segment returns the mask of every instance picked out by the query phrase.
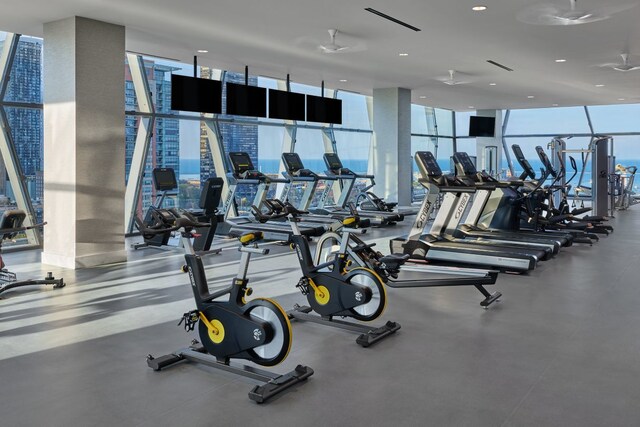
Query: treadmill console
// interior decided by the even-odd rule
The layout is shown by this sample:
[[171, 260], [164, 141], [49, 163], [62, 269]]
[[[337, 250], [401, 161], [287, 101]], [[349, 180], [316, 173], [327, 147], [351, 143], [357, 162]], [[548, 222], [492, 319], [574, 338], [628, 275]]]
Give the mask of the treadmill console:
[[541, 161], [546, 169], [551, 175], [552, 177], [556, 178], [557, 176], [557, 172], [553, 166], [545, 151], [541, 146], [537, 146], [535, 149]]
[[528, 177], [532, 179], [535, 179], [536, 174], [533, 168], [524, 156], [523, 152], [518, 144], [512, 144], [512, 150], [518, 162], [524, 171], [523, 176], [521, 176], [521, 179], [526, 179], [524, 178]]
[[323, 157], [326, 165], [329, 170], [332, 174], [339, 175], [354, 175], [356, 174], [349, 169], [344, 167], [338, 155], [334, 153], [325, 153]]
[[318, 176], [310, 170], [304, 168], [304, 164], [297, 153], [282, 153], [282, 159], [288, 174], [295, 177], [313, 177]]
[[236, 178], [245, 179], [260, 179], [265, 177], [265, 175], [255, 169], [250, 157], [248, 153], [244, 152], [230, 152], [229, 157], [233, 170], [233, 174]]
[[453, 159], [456, 165], [456, 169], [459, 175], [472, 177], [477, 174], [477, 170], [470, 157], [466, 152], [457, 152], [453, 154]]
[[152, 172], [153, 180], [156, 191], [169, 191], [177, 189], [178, 185], [174, 169], [170, 168], [154, 168]]
[[435, 158], [431, 152], [427, 151], [418, 151], [415, 155], [415, 160], [417, 164], [423, 173], [430, 177], [437, 177], [442, 176], [442, 171]]

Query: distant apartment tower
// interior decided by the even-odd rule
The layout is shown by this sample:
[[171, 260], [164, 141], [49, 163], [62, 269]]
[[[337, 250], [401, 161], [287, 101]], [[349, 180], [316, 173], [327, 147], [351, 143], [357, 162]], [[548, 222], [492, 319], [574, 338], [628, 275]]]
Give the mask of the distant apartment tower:
[[[243, 117], [241, 120], [251, 122], [255, 120], [256, 124], [220, 123], [220, 128], [225, 154], [235, 151], [247, 152], [251, 158], [256, 168], [258, 167], [258, 133], [257, 118]], [[223, 176], [226, 172], [217, 173], [215, 170], [211, 152], [210, 152], [205, 128], [203, 123], [201, 129], [200, 152], [201, 150], [200, 170], [201, 184], [210, 177], [215, 176]], [[240, 186], [236, 193], [236, 200], [246, 199], [250, 203], [255, 195], [256, 188], [253, 186]], [[245, 84], [245, 75], [241, 73], [225, 72], [225, 82]], [[211, 78], [211, 70], [203, 66], [200, 71], [202, 78]], [[222, 93], [223, 112], [226, 112], [226, 85], [224, 85]], [[248, 81], [249, 85], [256, 86], [258, 82], [257, 77], [249, 77]], [[220, 118], [227, 118], [234, 117], [222, 114]]]
[[[5, 107], [9, 125], [28, 191], [36, 212], [37, 219], [42, 221], [42, 209], [43, 187], [40, 183], [43, 169], [43, 119], [42, 108], [33, 108]], [[38, 104], [42, 102], [42, 39], [22, 36], [19, 41], [11, 72], [9, 84], [4, 98], [4, 102], [12, 102]], [[0, 183], [1, 191], [10, 199], [11, 203], [15, 202], [14, 191], [7, 179], [6, 171], [3, 162]]]
[[[152, 170], [157, 167], [173, 168], [178, 177], [180, 173], [179, 148], [180, 135], [178, 119], [162, 118], [157, 117], [150, 142], [149, 153], [145, 167], [143, 181], [138, 204], [138, 214], [142, 215], [153, 202], [156, 196], [152, 178]], [[145, 71], [151, 91], [152, 100], [156, 113], [172, 113], [171, 108], [171, 84], [170, 75], [176, 68], [144, 59]], [[126, 169], [126, 176], [129, 176], [138, 126], [140, 118], [132, 115], [127, 115], [125, 119]], [[137, 100], [129, 67], [125, 66], [125, 111], [137, 111]], [[166, 203], [170, 203], [169, 198]]]

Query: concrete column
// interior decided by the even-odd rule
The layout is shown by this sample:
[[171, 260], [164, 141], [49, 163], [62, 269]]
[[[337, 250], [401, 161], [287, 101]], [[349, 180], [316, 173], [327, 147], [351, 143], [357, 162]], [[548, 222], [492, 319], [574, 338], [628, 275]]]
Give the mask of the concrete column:
[[412, 169], [411, 146], [411, 90], [402, 88], [373, 89], [373, 126], [374, 134], [371, 153], [371, 170], [375, 176], [376, 186], [373, 190], [379, 197], [383, 197], [389, 201], [396, 201], [402, 206], [407, 206], [411, 204]]
[[[495, 117], [495, 130], [494, 137], [477, 137], [476, 142], [477, 146], [476, 151], [476, 164], [479, 171], [483, 170], [494, 175], [500, 173], [501, 169], [503, 152], [502, 135], [502, 110], [478, 110], [476, 115], [484, 117]], [[495, 153], [496, 158], [493, 166], [489, 158], [489, 153]], [[493, 170], [496, 164], [497, 166], [496, 170]]]
[[71, 268], [79, 268], [105, 264], [126, 260], [124, 236], [125, 158], [124, 111], [124, 83], [125, 27], [79, 17], [70, 18], [44, 24], [44, 217], [48, 224], [45, 229], [42, 263]]

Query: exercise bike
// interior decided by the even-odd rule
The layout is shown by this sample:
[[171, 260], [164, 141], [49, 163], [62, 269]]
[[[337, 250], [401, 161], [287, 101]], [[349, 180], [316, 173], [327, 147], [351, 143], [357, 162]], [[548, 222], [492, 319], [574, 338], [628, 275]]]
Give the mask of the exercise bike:
[[[61, 288], [65, 286], [63, 278], [56, 279], [49, 271], [46, 277], [42, 279], [17, 280], [16, 274], [7, 269], [1, 255], [0, 256], [0, 294], [13, 288], [36, 285], [51, 285], [55, 288]], [[27, 214], [21, 210], [5, 210], [0, 220], [0, 252], [2, 242], [15, 238], [17, 234], [28, 230], [43, 227], [46, 223], [42, 223], [29, 226], [24, 226], [23, 224]]]
[[[200, 363], [260, 381], [265, 384], [254, 387], [249, 394], [250, 399], [261, 403], [313, 375], [313, 369], [300, 365], [287, 374], [277, 374], [245, 365], [235, 366], [230, 364], [230, 359], [243, 359], [265, 366], [273, 366], [283, 361], [289, 353], [292, 337], [291, 325], [286, 313], [274, 300], [259, 297], [248, 302], [244, 299], [252, 294], [252, 289], [248, 287], [247, 270], [252, 254], [268, 254], [270, 250], [257, 247], [257, 242], [262, 239], [262, 232], [247, 233], [238, 238], [241, 244], [238, 250], [242, 253], [238, 274], [228, 288], [210, 294], [202, 258], [195, 254], [191, 239], [195, 237], [193, 229], [205, 226], [187, 212], [176, 218], [173, 226], [167, 229], [163, 222], [149, 228], [139, 218], [135, 219], [139, 229], [147, 237], [168, 231], [180, 231], [186, 264], [182, 270], [188, 273], [197, 309], [186, 313], [178, 325], [184, 324], [185, 330], [193, 331], [197, 324], [200, 342], [194, 341], [190, 347], [161, 357], [147, 356], [147, 365], [157, 371], [184, 360]], [[229, 300], [218, 300], [227, 295]]]
[[[300, 216], [307, 213], [297, 209], [289, 203], [284, 203], [276, 199], [266, 199], [265, 204], [267, 210], [265, 214], [255, 206], [251, 206], [254, 215], [261, 223], [276, 218], [287, 217], [293, 233], [290, 240], [292, 249], [296, 250], [303, 275], [296, 286], [307, 299], [309, 306], [294, 305], [294, 309], [287, 312], [290, 318], [342, 328], [361, 333], [356, 341], [360, 346], [367, 347], [383, 339], [399, 330], [401, 326], [395, 322], [388, 322], [379, 328], [371, 328], [363, 325], [336, 319], [334, 317], [349, 317], [363, 321], [372, 321], [381, 316], [386, 306], [386, 293], [383, 279], [376, 273], [368, 268], [360, 267], [347, 271], [348, 260], [346, 256], [337, 256], [328, 262], [317, 265], [313, 263], [308, 240], [301, 234], [297, 224]], [[342, 227], [342, 233], [363, 233], [365, 229]], [[313, 311], [321, 316], [309, 314]], [[347, 239], [343, 239], [346, 246]]]

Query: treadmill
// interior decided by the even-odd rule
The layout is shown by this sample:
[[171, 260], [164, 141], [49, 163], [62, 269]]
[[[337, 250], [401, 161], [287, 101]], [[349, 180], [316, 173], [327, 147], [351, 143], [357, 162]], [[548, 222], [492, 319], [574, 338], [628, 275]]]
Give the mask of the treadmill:
[[346, 210], [326, 211], [328, 210], [316, 210], [310, 207], [313, 197], [317, 190], [318, 184], [322, 181], [334, 182], [337, 178], [322, 176], [317, 174], [310, 170], [305, 168], [300, 156], [296, 153], [283, 153], [282, 158], [285, 170], [282, 174], [287, 182], [281, 194], [280, 199], [291, 202], [292, 192], [295, 184], [305, 184], [304, 190], [300, 196], [298, 203], [292, 203], [298, 210], [311, 212], [300, 217], [305, 221], [319, 223], [333, 229], [336, 222], [341, 226], [340, 220], [353, 215], [350, 211]]
[[[271, 178], [255, 169], [248, 153], [244, 152], [230, 152], [228, 156], [233, 170], [227, 174], [229, 185], [229, 191], [223, 206], [224, 225], [219, 227], [220, 234], [227, 234], [234, 237], [238, 237], [248, 231], [262, 231], [266, 240], [288, 241], [293, 233], [288, 223], [271, 221], [260, 222], [252, 216], [238, 216], [234, 197], [239, 185], [257, 185], [258, 189], [252, 204], [258, 208], [262, 207], [271, 183], [287, 181]], [[299, 223], [300, 233], [308, 238], [320, 236], [326, 231], [326, 227], [317, 224]]]
[[[519, 220], [518, 212], [513, 211], [513, 201], [521, 197], [512, 186], [519, 186], [522, 182], [507, 182], [499, 181], [484, 172], [478, 172], [466, 152], [458, 152], [453, 155], [457, 177], [468, 185], [475, 186], [476, 192], [465, 224], [460, 224], [460, 217], [448, 224], [445, 233], [461, 237], [488, 239], [505, 242], [518, 242], [524, 244], [548, 245], [556, 254], [561, 246], [571, 246], [573, 239], [569, 234], [554, 236], [537, 233], [521, 232], [514, 228], [507, 229], [489, 228], [493, 224], [501, 224], [505, 221], [513, 221], [516, 227]], [[507, 214], [510, 218], [498, 218]]]
[[[335, 206], [330, 208], [323, 205], [328, 198], [328, 194], [331, 190], [331, 186], [326, 187], [322, 196], [318, 208], [330, 211], [348, 211], [347, 205], [351, 199], [355, 184], [357, 179], [365, 179], [374, 180], [374, 175], [368, 175], [358, 174], [344, 167], [338, 155], [334, 153], [324, 153], [324, 160], [327, 167], [326, 176], [335, 178], [341, 184], [341, 194]], [[392, 225], [404, 220], [404, 215], [396, 212], [375, 211], [358, 209], [358, 215], [369, 219], [373, 225], [383, 226]]]
[[[507, 272], [524, 273], [535, 268], [538, 261], [547, 257], [548, 253], [543, 250], [528, 250], [507, 246], [490, 246], [461, 240], [453, 241], [447, 236], [443, 235], [444, 227], [434, 221], [434, 225], [428, 233], [423, 232], [441, 192], [445, 194], [474, 193], [476, 187], [468, 187], [455, 178], [444, 176], [432, 153], [424, 151], [416, 153], [416, 161], [423, 177], [418, 180], [428, 191], [408, 236], [392, 239], [390, 245], [392, 253], [404, 253], [415, 259], [422, 259], [431, 263], [451, 265], [460, 265], [496, 269]], [[449, 214], [450, 210], [443, 206], [445, 214]]]

